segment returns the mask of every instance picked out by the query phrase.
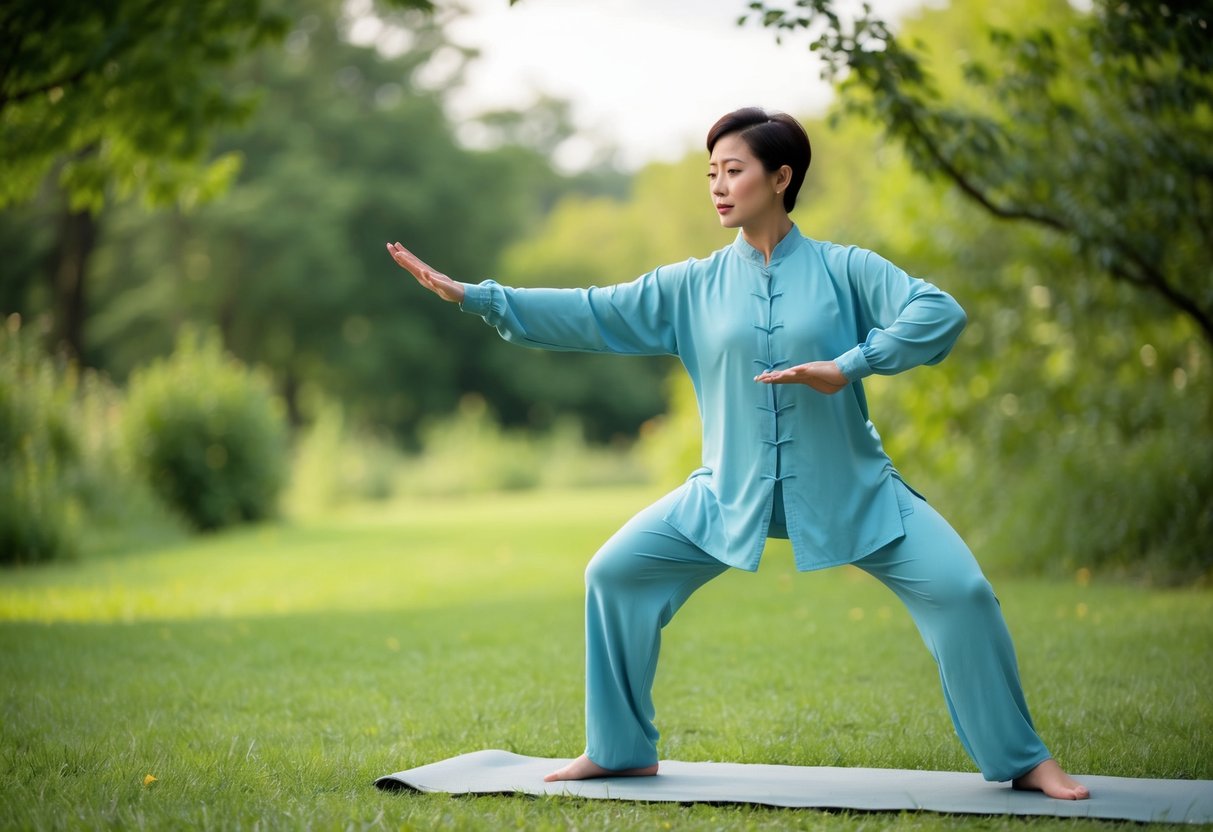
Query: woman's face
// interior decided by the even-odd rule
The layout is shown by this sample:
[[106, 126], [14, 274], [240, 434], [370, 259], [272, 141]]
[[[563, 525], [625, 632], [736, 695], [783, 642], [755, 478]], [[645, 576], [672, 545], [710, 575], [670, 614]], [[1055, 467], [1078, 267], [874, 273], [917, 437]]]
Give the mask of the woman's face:
[[747, 143], [736, 133], [719, 138], [710, 156], [708, 176], [711, 196], [720, 218], [721, 225], [727, 228], [735, 228], [749, 225], [773, 212], [784, 212], [781, 190], [786, 187], [790, 168], [785, 167], [775, 172], [767, 172], [762, 164], [753, 154]]

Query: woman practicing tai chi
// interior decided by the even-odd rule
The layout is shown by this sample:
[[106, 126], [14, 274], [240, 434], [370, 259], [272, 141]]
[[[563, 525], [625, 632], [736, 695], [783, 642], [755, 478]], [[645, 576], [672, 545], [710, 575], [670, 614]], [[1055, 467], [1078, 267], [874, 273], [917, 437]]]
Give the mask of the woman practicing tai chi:
[[949, 295], [869, 251], [803, 237], [789, 217], [812, 157], [809, 140], [800, 124], [788, 115], [748, 107], [723, 116], [708, 132], [710, 194], [723, 226], [742, 229], [733, 243], [705, 258], [661, 267], [629, 283], [591, 289], [513, 289], [488, 280], [476, 285], [460, 283], [429, 267], [398, 243], [387, 245], [393, 259], [430, 291], [487, 321], [508, 341], [542, 349], [678, 356], [693, 381], [703, 428], [703, 463], [683, 485], [631, 519], [596, 554], [586, 570], [586, 751], [546, 780], [656, 774], [658, 768], [652, 692], [662, 629], [696, 589], [731, 567], [755, 571], [768, 536], [791, 540], [798, 571], [851, 563], [882, 581], [905, 603], [939, 668], [945, 699], [958, 736], [986, 779], [1069, 799], [1087, 798], [1089, 791], [1059, 768], [1035, 731], [1022, 692], [1012, 642], [993, 591], [964, 542], [894, 469], [870, 420], [861, 379], [872, 373], [891, 374], [944, 360], [965, 324], [965, 313]]

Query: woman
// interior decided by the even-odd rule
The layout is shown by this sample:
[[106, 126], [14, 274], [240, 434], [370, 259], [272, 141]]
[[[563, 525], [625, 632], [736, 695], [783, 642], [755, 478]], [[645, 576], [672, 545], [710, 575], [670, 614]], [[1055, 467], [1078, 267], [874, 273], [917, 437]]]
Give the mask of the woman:
[[723, 226], [741, 229], [734, 243], [706, 258], [662, 267], [625, 285], [583, 289], [510, 289], [488, 280], [476, 285], [459, 283], [427, 266], [398, 243], [387, 245], [392, 257], [430, 291], [487, 320], [506, 340], [541, 349], [678, 355], [693, 380], [703, 425], [703, 463], [682, 486], [633, 518], [597, 552], [586, 571], [587, 745], [585, 754], [546, 778], [554, 781], [658, 772], [652, 691], [662, 629], [694, 590], [731, 567], [755, 571], [767, 537], [789, 538], [801, 572], [850, 562], [882, 581], [904, 601], [940, 669], [944, 693], [957, 734], [985, 777], [1060, 798], [1083, 799], [1089, 792], [1054, 763], [1035, 731], [1022, 695], [1013, 647], [993, 591], [961, 538], [895, 471], [869, 418], [861, 379], [872, 373], [890, 374], [943, 360], [966, 323], [964, 313], [949, 295], [867, 251], [807, 239], [788, 218], [809, 166], [812, 150], [802, 126], [788, 115], [748, 107], [723, 116], [707, 134], [710, 193]]

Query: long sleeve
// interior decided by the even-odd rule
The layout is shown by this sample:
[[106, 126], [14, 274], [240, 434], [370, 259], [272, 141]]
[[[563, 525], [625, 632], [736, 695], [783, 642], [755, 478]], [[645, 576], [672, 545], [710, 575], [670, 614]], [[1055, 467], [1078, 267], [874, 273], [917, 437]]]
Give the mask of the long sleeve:
[[861, 249], [849, 249], [846, 266], [856, 305], [860, 343], [835, 359], [843, 374], [852, 382], [872, 374], [892, 375], [922, 364], [937, 364], [948, 355], [967, 321], [964, 311], [951, 296], [929, 283], [912, 277], [880, 256]]
[[638, 355], [677, 354], [677, 337], [669, 316], [668, 284], [675, 276], [673, 267], [662, 267], [628, 283], [584, 289], [511, 288], [489, 280], [476, 284], [465, 284], [465, 296], [460, 309], [480, 316], [497, 330], [506, 341], [547, 350], [601, 352]]

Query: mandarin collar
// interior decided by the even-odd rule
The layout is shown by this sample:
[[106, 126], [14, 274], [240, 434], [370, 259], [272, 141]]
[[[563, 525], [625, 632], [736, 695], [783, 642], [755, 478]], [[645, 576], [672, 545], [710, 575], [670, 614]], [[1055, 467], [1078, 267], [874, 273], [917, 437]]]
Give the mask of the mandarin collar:
[[794, 223], [792, 227], [774, 248], [769, 264], [766, 263], [763, 253], [755, 248], [745, 240], [743, 231], [739, 230], [732, 248], [745, 259], [760, 267], [772, 267], [776, 262], [792, 252], [804, 237]]

